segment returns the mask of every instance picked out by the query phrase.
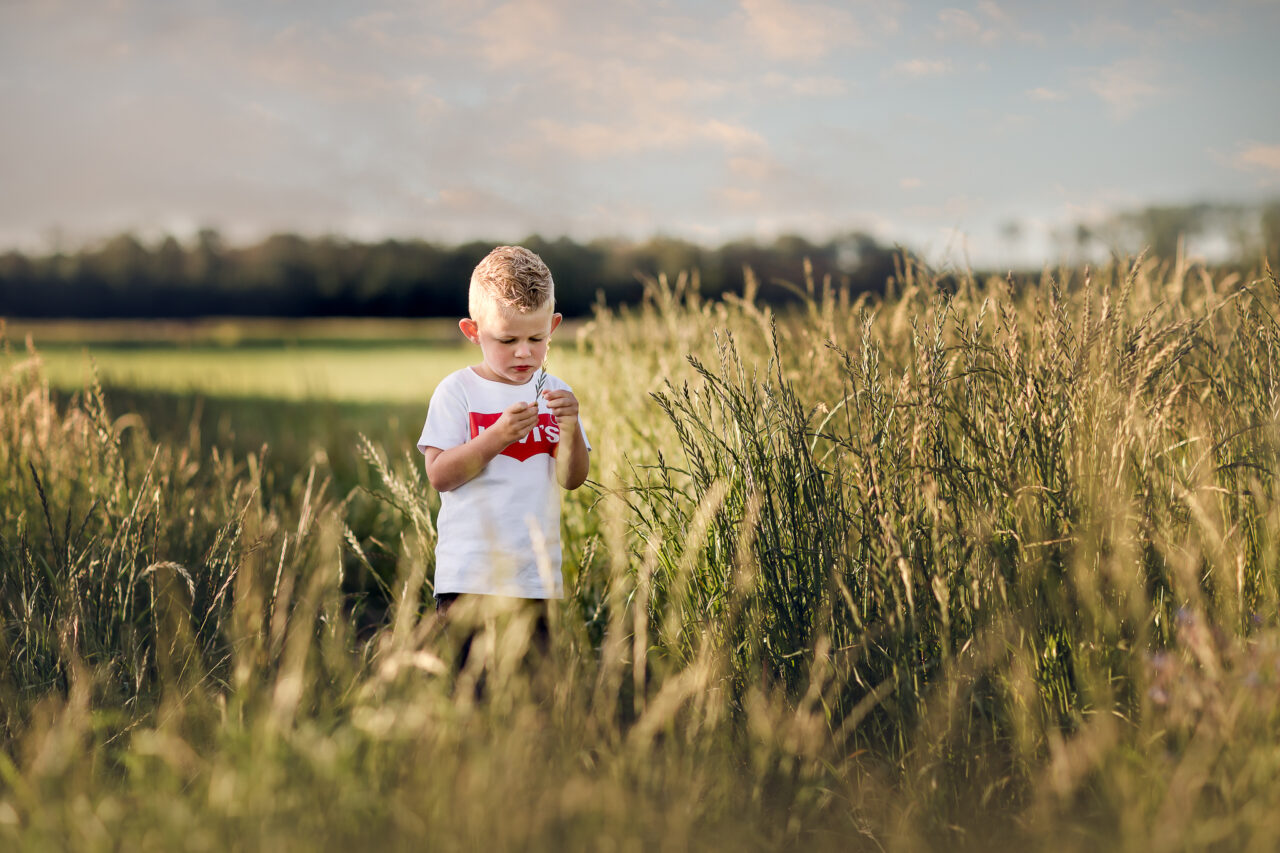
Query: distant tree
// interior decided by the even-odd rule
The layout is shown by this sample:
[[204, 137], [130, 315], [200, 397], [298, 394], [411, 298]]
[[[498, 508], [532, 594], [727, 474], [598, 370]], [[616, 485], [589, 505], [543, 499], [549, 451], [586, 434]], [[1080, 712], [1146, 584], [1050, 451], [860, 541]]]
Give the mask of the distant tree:
[[[0, 256], [0, 314], [16, 316], [134, 317], [257, 316], [461, 316], [467, 314], [467, 286], [473, 266], [499, 241], [479, 240], [448, 246], [420, 240], [389, 240], [366, 244], [334, 235], [314, 237], [285, 233], [272, 235], [252, 245], [229, 247], [215, 229], [202, 229], [186, 247], [171, 235], [149, 246], [130, 233], [118, 235], [97, 246], [33, 257], [14, 251]], [[613, 239], [580, 243], [566, 237], [550, 239], [534, 234], [521, 241], [544, 257], [556, 277], [558, 306], [568, 316], [588, 314], [600, 293], [611, 306], [639, 300], [644, 277], [697, 271], [703, 294], [710, 296], [742, 291], [744, 267], [750, 267], [766, 285], [759, 298], [779, 302], [797, 299], [794, 291], [769, 284], [779, 281], [802, 284], [804, 261], [811, 261], [816, 283], [825, 279], [856, 290], [881, 290], [893, 272], [895, 252], [865, 233], [851, 232], [820, 244], [799, 235], [783, 235], [768, 243], [744, 239], [713, 248], [662, 235], [643, 242]]]
[[159, 282], [172, 285], [185, 283], [187, 270], [187, 253], [180, 243], [171, 235], [167, 235], [159, 244], [153, 253], [153, 277]]
[[1147, 248], [1156, 258], [1171, 259], [1177, 254], [1179, 242], [1190, 236], [1202, 233], [1205, 228], [1210, 209], [1209, 205], [1201, 203], [1188, 205], [1152, 206], [1133, 212], [1122, 213], [1117, 218], [1118, 225], [1134, 234], [1141, 245], [1130, 249]]
[[1094, 234], [1091, 228], [1085, 224], [1081, 223], [1076, 225], [1075, 232], [1075, 243], [1077, 248], [1082, 252], [1087, 251], [1088, 246], [1094, 241]]
[[708, 287], [723, 283], [723, 269], [712, 267], [698, 245], [680, 239], [664, 236], [656, 236], [642, 243], [633, 243], [621, 240], [596, 241], [592, 244], [600, 259], [596, 280], [591, 285], [590, 294], [592, 301], [597, 290], [605, 290], [613, 302], [629, 302], [639, 298], [642, 291], [641, 282], [645, 279], [653, 279], [664, 273], [673, 277], [682, 272], [699, 271], [704, 294]]
[[18, 251], [9, 251], [0, 256], [0, 312], [7, 311], [19, 316], [27, 316], [33, 313], [30, 297], [35, 292], [36, 266], [28, 257]]
[[225, 245], [220, 233], [215, 229], [203, 228], [198, 231], [194, 248], [188, 255], [187, 276], [189, 280], [202, 282], [207, 286], [220, 279], [223, 269], [223, 262], [225, 251]]
[[132, 284], [140, 282], [146, 275], [150, 267], [150, 253], [132, 233], [123, 233], [112, 238], [96, 253], [90, 256], [97, 273], [102, 276], [113, 289], [125, 290]]
[[1260, 229], [1263, 250], [1271, 263], [1273, 269], [1280, 275], [1280, 201], [1273, 201], [1264, 207], [1260, 219]]
[[551, 270], [556, 283], [556, 298], [558, 310], [565, 314], [580, 315], [589, 312], [598, 282], [602, 261], [599, 251], [590, 244], [580, 244], [566, 237], [555, 240], [547, 240], [535, 234], [522, 241], [523, 245], [540, 255]]
[[1004, 222], [999, 228], [999, 234], [1009, 261], [1015, 255], [1023, 240], [1024, 232], [1022, 223], [1015, 219]]

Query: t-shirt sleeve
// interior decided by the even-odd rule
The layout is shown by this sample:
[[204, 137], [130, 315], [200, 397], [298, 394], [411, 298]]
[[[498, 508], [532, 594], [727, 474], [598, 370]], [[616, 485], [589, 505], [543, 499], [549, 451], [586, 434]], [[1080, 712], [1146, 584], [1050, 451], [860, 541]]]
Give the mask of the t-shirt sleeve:
[[463, 444], [469, 439], [468, 412], [467, 402], [460, 383], [447, 378], [436, 388], [429, 404], [427, 417], [417, 447], [423, 453], [429, 446], [444, 450]]

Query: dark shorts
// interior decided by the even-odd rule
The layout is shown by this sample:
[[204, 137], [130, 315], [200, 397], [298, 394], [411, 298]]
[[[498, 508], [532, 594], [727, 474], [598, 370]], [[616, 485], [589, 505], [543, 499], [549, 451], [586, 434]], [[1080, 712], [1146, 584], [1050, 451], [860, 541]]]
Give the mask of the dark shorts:
[[[548, 615], [550, 603], [547, 599], [519, 599], [522, 605], [533, 608], [535, 612], [532, 629], [531, 646], [533, 650], [545, 654], [550, 646], [550, 636]], [[437, 613], [447, 619], [449, 611], [461, 600], [482, 598], [482, 594], [450, 593], [439, 593], [434, 596]], [[461, 649], [461, 657], [464, 661], [469, 654], [472, 641], [479, 632], [479, 625], [468, 625], [462, 642]]]
[[439, 593], [434, 595], [434, 598], [437, 612], [444, 614], [459, 599], [460, 593]]
[[[454, 593], [435, 593], [434, 599], [437, 612], [445, 615], [460, 599], [473, 599], [483, 597], [482, 594]], [[518, 599], [531, 607], [537, 608], [544, 619], [545, 617], [550, 599]]]

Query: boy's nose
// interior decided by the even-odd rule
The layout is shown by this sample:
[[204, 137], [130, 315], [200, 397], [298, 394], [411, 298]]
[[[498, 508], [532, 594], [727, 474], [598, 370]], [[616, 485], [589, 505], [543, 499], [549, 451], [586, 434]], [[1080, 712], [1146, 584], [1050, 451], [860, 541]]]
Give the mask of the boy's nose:
[[515, 356], [523, 358], [527, 357], [531, 355], [531, 347], [526, 344], [517, 344]]

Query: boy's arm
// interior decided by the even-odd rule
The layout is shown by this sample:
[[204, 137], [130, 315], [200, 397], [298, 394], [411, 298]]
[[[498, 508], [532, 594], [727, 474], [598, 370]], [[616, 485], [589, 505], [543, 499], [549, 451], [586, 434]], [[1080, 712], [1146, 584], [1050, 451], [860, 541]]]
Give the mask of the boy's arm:
[[490, 462], [510, 444], [523, 438], [537, 424], [537, 407], [530, 403], [516, 403], [509, 407], [492, 426], [471, 440], [446, 450], [433, 447], [425, 447], [424, 453], [427, 475], [432, 487], [441, 493], [455, 489], [478, 476]]
[[590, 463], [589, 452], [578, 418], [578, 402], [572, 392], [564, 390], [542, 392], [550, 411], [555, 417], [560, 427], [560, 438], [555, 454], [557, 479], [565, 490], [574, 490], [583, 484], [588, 476]]

